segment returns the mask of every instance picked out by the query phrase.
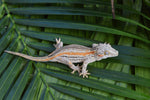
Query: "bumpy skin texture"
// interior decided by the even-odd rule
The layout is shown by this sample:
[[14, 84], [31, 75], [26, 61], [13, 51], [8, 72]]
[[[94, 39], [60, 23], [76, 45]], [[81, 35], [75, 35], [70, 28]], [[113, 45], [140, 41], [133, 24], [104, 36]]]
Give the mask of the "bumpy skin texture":
[[[56, 47], [56, 50], [51, 53], [47, 56], [41, 57], [34, 57], [30, 56], [20, 53], [9, 51], [5, 50], [5, 52], [19, 56], [20, 56], [27, 59], [35, 61], [44, 62], [50, 61], [53, 62], [57, 62], [65, 64], [69, 66], [73, 71], [71, 73], [73, 74], [77, 70], [80, 76], [83, 75], [83, 79], [84, 77], [88, 78], [88, 75], [91, 73], [88, 73], [87, 66], [90, 62], [91, 63], [95, 61], [98, 61], [102, 59], [106, 59], [106, 58], [118, 56], [118, 51], [111, 47], [111, 45], [109, 44], [103, 43], [105, 44], [99, 43], [101, 44], [94, 44], [93, 43], [92, 48], [86, 47], [81, 45], [73, 44], [65, 46], [63, 46], [63, 42], [62, 42], [59, 37], [58, 41], [56, 38], [56, 44], [53, 45]], [[73, 63], [81, 63], [79, 62], [83, 62], [82, 66], [77, 65], [76, 67]]]

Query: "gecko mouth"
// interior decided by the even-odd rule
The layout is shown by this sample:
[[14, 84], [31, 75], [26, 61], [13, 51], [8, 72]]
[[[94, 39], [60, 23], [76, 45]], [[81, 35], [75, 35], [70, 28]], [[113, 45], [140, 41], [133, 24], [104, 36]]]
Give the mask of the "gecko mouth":
[[117, 51], [111, 56], [115, 57], [119, 55], [119, 52]]

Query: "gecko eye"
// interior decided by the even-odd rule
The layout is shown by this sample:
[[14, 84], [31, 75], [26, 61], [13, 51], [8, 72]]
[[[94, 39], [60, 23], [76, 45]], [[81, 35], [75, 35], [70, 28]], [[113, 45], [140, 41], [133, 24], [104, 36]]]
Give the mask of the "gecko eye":
[[105, 55], [109, 55], [110, 53], [107, 51], [104, 52]]

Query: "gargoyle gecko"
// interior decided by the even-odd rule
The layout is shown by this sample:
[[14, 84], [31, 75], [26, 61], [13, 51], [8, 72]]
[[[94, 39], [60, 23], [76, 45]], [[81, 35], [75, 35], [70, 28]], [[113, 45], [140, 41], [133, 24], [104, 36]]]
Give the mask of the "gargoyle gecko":
[[[35, 57], [26, 55], [21, 53], [9, 51], [5, 50], [5, 52], [19, 56], [20, 56], [27, 59], [34, 61], [43, 62], [51, 61], [52, 62], [57, 62], [65, 64], [69, 66], [73, 71], [71, 73], [73, 74], [77, 70], [80, 76], [83, 75], [83, 79], [84, 77], [88, 78], [88, 75], [91, 73], [88, 73], [87, 66], [90, 63], [111, 57], [115, 57], [118, 56], [118, 51], [113, 48], [112, 48], [110, 44], [103, 43], [95, 44], [92, 45], [92, 48], [80, 45], [74, 44], [69, 45], [65, 46], [63, 46], [63, 43], [59, 37], [58, 41], [56, 38], [56, 44], [53, 45], [56, 47], [56, 50], [55, 50], [47, 56], [41, 57]], [[81, 63], [79, 62], [83, 62], [82, 66], [77, 65], [76, 67], [73, 63]]]

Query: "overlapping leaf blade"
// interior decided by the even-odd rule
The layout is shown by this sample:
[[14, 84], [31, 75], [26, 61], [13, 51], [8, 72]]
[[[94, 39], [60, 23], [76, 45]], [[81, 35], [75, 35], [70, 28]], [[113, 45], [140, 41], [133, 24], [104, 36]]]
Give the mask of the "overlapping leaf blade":
[[25, 93], [22, 99], [24, 100], [31, 99], [35, 99], [36, 98], [37, 100], [36, 92], [40, 92], [37, 90], [40, 88], [41, 80], [38, 78], [40, 78], [38, 74], [39, 73], [36, 73], [33, 78]]
[[[11, 61], [13, 57], [13, 56], [9, 54], [3, 53], [0, 58], [0, 67], [1, 71], [0, 69], [0, 74], [6, 69], [8, 65]], [[17, 46], [17, 41], [15, 40], [13, 40], [9, 47], [11, 51], [12, 50], [16, 50], [15, 49]]]
[[69, 23], [69, 21], [57, 20], [53, 20], [37, 19], [15, 19], [15, 22], [18, 24], [31, 26], [44, 27], [58, 28], [73, 29], [86, 30], [91, 31], [104, 32], [106, 33], [120, 35], [125, 36], [137, 39], [147, 43], [150, 43], [150, 41], [136, 35], [134, 35], [130, 33], [125, 32], [120, 30], [115, 29], [102, 26], [89, 24], [81, 23], [74, 22], [70, 21]]
[[86, 86], [100, 90], [109, 92], [110, 93], [111, 93], [122, 96], [134, 99], [141, 100], [141, 99], [146, 100], [149, 98], [150, 98], [149, 96], [143, 94], [137, 93], [131, 90], [117, 86], [107, 83], [101, 81], [97, 81], [89, 79], [87, 80], [88, 79], [83, 79], [79, 77], [76, 77], [72, 75], [68, 76], [68, 74], [63, 72], [54, 71], [53, 69], [53, 71], [41, 68], [41, 71], [46, 74], [62, 79], [68, 81], [78, 83], [78, 84]]
[[0, 80], [0, 97], [3, 98], [6, 94], [9, 89], [14, 81], [15, 81], [15, 79], [19, 73], [21, 67], [22, 67], [23, 67], [23, 63], [22, 66], [20, 66], [20, 63], [22, 63], [22, 60], [20, 59], [14, 59], [12, 63], [10, 64], [9, 68], [5, 71]]
[[[61, 7], [43, 7], [39, 8], [41, 7], [36, 8], [38, 7], [33, 8], [29, 8], [25, 7], [27, 8], [23, 7], [25, 8], [18, 8], [10, 9], [11, 13], [17, 14], [34, 15], [34, 14], [37, 15], [50, 15], [48, 14], [53, 15], [53, 14], [56, 15], [79, 15], [88, 16], [103, 17], [112, 19], [112, 15], [109, 13], [102, 12], [88, 9], [79, 8], [75, 8]], [[118, 15], [116, 15], [115, 19], [120, 21], [127, 22], [137, 25], [149, 31], [150, 31], [150, 28], [147, 27], [133, 20], [127, 19], [129, 18], [122, 17]]]
[[54, 84], [50, 83], [49, 86], [63, 93], [65, 93], [76, 97], [81, 99], [92, 100], [114, 100], [111, 98], [103, 96], [90, 93], [82, 91], [78, 89], [72, 88], [70, 87], [57, 84]]
[[7, 98], [5, 99], [7, 100], [11, 100], [9, 99], [15, 100], [19, 100], [24, 92], [23, 90], [24, 90], [31, 76], [30, 75], [33, 69], [31, 65], [32, 65], [31, 61], [30, 63], [26, 65], [25, 70], [23, 70], [23, 71], [16, 82], [15, 83], [14, 85], [8, 94]]

